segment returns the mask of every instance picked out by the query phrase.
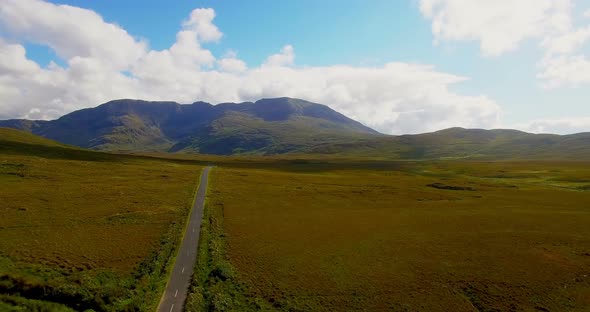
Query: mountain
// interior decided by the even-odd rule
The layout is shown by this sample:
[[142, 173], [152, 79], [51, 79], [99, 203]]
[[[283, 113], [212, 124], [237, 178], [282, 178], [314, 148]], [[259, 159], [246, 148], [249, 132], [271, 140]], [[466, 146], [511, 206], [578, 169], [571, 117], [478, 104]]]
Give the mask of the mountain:
[[7, 120], [0, 122], [0, 126], [25, 130], [40, 136], [76, 146], [101, 150], [154, 151], [192, 151], [211, 154], [257, 153], [272, 154], [306, 150], [310, 145], [344, 142], [353, 138], [379, 135], [377, 132], [323, 105], [290, 98], [275, 98], [237, 104], [233, 103], [226, 103], [215, 105], [203, 102], [184, 105], [173, 102], [152, 102], [137, 100], [115, 100], [96, 107], [79, 110], [52, 121]]
[[533, 134], [515, 130], [501, 129], [490, 130], [454, 128], [423, 134], [394, 136], [381, 134], [323, 105], [292, 98], [275, 98], [237, 104], [229, 103], [214, 105], [202, 102], [184, 105], [173, 102], [151, 102], [136, 100], [115, 100], [96, 107], [79, 110], [52, 121], [9, 120], [0, 121], [0, 127], [17, 128], [50, 139], [79, 147], [112, 151], [147, 151], [192, 152], [227, 155], [234, 154], [263, 154], [306, 153], [393, 159], [476, 159], [485, 160], [508, 159], [545, 159], [590, 160], [590, 132], [570, 135]]

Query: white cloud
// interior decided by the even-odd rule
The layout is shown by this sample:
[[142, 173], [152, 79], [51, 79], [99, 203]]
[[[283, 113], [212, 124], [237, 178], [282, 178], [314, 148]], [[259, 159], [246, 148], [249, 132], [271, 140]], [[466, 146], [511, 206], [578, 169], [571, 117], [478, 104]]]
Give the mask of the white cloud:
[[[222, 34], [211, 22], [216, 13], [211, 9], [194, 9], [191, 14], [189, 20], [183, 23], [183, 29], [177, 33], [175, 43], [168, 49], [160, 51], [151, 50], [131, 66], [131, 73], [144, 93], [140, 89], [135, 92], [140, 97], [149, 95], [154, 99], [165, 99], [167, 94], [172, 93], [176, 94], [178, 100], [185, 101], [190, 101], [194, 99], [186, 94], [183, 88], [194, 88], [200, 83], [195, 74], [206, 68], [210, 68], [216, 63], [216, 58], [209, 50], [202, 48], [201, 42], [220, 39]], [[172, 91], [168, 86], [173, 86]]]
[[547, 88], [574, 87], [590, 84], [590, 57], [582, 53], [582, 47], [590, 40], [590, 25], [584, 27], [574, 28], [564, 33], [546, 38], [540, 45], [545, 49], [545, 54], [543, 58], [538, 64], [540, 71], [536, 76], [543, 82], [542, 85]]
[[523, 131], [535, 133], [545, 133], [566, 134], [570, 134], [584, 132], [588, 132], [590, 129], [590, 117], [569, 117], [571, 118], [549, 119], [534, 120], [527, 123], [515, 125], [514, 128], [519, 129]]
[[237, 53], [234, 51], [230, 51], [225, 54], [223, 58], [217, 61], [219, 69], [224, 72], [236, 73], [240, 73], [245, 72], [248, 68], [246, 63], [238, 58], [237, 57]]
[[[66, 6], [58, 6], [34, 0], [0, 0], [0, 24], [11, 24], [10, 32], [19, 43], [0, 42], [0, 118], [54, 118], [76, 109], [93, 106], [117, 98], [139, 98], [149, 100], [170, 100], [186, 103], [202, 100], [214, 103], [250, 101], [266, 97], [295, 97], [325, 104], [378, 130], [388, 133], [415, 133], [455, 126], [490, 128], [499, 125], [500, 106], [484, 95], [470, 96], [458, 94], [450, 90], [451, 86], [466, 80], [466, 78], [438, 71], [433, 66], [394, 62], [374, 67], [332, 66], [314, 67], [299, 67], [295, 65], [295, 49], [290, 45], [284, 46], [279, 53], [269, 56], [262, 66], [250, 68], [232, 52], [218, 59], [200, 44], [204, 42], [219, 40], [223, 35], [212, 22], [216, 12], [209, 9], [195, 9], [177, 34], [176, 41], [169, 49], [159, 51], [151, 50], [144, 43], [133, 38], [118, 26], [106, 23], [95, 12]], [[25, 40], [48, 45], [66, 60], [66, 66], [51, 65], [44, 68], [27, 58], [22, 44]], [[71, 27], [65, 19], [79, 23], [79, 27]], [[104, 66], [111, 60], [116, 60], [116, 66]], [[88, 37], [84, 32], [93, 31]], [[60, 38], [61, 32], [67, 40]]]
[[[432, 21], [432, 31], [436, 41], [479, 41], [483, 56], [497, 56], [516, 49], [525, 40], [532, 39], [538, 42], [543, 55], [538, 64], [539, 72], [536, 77], [541, 80], [543, 86], [549, 88], [581, 85], [590, 83], [588, 72], [590, 58], [582, 53], [582, 48], [590, 38], [590, 25], [576, 26], [574, 22], [580, 11], [575, 9], [577, 3], [572, 0], [496, 0], [492, 1], [482, 0], [420, 0], [420, 10], [424, 16]], [[582, 15], [590, 16], [590, 9]]]
[[574, 87], [586, 84], [590, 84], [590, 60], [586, 57], [582, 55], [575, 55], [571, 56], [567, 55], [560, 55], [562, 56], [552, 57], [542, 61], [540, 66], [543, 70], [536, 76], [544, 81], [544, 86], [548, 88], [554, 88], [566, 86], [572, 86]]
[[561, 54], [570, 54], [575, 52], [582, 46], [583, 46], [590, 37], [590, 26], [566, 32], [557, 36], [547, 37], [541, 42], [541, 46], [545, 48], [545, 52], [547, 56], [551, 56]]
[[287, 45], [282, 48], [280, 53], [269, 56], [264, 63], [265, 66], [289, 66], [294, 64], [294, 57], [295, 59], [294, 49], [291, 45]]
[[146, 43], [132, 37], [123, 29], [117, 25], [105, 22], [102, 17], [93, 11], [66, 5], [57, 5], [37, 0], [2, 0], [0, 4], [0, 27], [13, 36], [51, 47], [59, 56], [66, 60], [75, 57], [89, 57], [106, 61], [102, 66], [110, 66], [121, 69], [140, 58], [146, 51]]
[[569, 0], [496, 0], [492, 1], [484, 0], [420, 0], [420, 9], [423, 15], [432, 21], [432, 30], [436, 41], [479, 41], [482, 53], [487, 56], [496, 56], [516, 49], [521, 42], [530, 38], [538, 38], [549, 32], [565, 30], [571, 24], [569, 15], [570, 5]]
[[215, 11], [210, 8], [205, 9], [196, 9], [191, 12], [189, 19], [184, 22], [183, 25], [187, 30], [191, 30], [195, 32], [198, 36], [200, 42], [213, 42], [217, 41], [222, 38], [222, 33], [218, 29], [212, 22], [215, 17]]
[[223, 71], [225, 72], [238, 73], [243, 72], [247, 70], [247, 66], [246, 63], [239, 59], [235, 58], [223, 58], [218, 61], [219, 68]]
[[590, 18], [590, 9], [586, 10], [584, 13], [584, 17], [589, 18]]
[[39, 66], [34, 62], [29, 60], [25, 57], [26, 52], [23, 46], [15, 44], [10, 44], [3, 42], [0, 37], [0, 74], [3, 75], [24, 75], [28, 74], [33, 73], [39, 70]]
[[542, 82], [542, 85], [547, 88], [568, 87], [566, 86], [575, 87], [587, 84], [590, 84], [590, 59], [588, 55], [584, 55], [582, 48], [587, 44], [590, 38], [590, 24], [583, 26], [577, 26], [571, 25], [562, 32], [558, 33], [548, 34], [541, 43], [541, 46], [544, 50], [544, 56], [538, 64], [540, 71], [537, 76]]

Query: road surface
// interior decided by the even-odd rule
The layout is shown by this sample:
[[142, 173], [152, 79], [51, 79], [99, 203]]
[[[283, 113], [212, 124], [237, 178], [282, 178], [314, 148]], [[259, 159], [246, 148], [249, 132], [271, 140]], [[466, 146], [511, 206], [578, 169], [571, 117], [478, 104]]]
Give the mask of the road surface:
[[189, 222], [177, 256], [176, 261], [166, 288], [159, 305], [158, 312], [166, 312], [183, 311], [188, 290], [196, 260], [200, 233], [200, 227], [203, 214], [203, 208], [206, 195], [208, 180], [208, 175], [211, 167], [205, 167], [202, 173], [199, 186], [194, 204], [190, 213]]

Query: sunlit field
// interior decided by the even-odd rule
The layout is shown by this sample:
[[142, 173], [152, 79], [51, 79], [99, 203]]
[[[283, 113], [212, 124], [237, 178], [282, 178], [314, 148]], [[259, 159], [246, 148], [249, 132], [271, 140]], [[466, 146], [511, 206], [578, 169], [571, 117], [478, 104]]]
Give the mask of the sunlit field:
[[192, 163], [167, 161], [142, 157], [119, 156], [72, 149], [34, 136], [23, 137], [23, 133], [1, 129], [0, 152], [0, 291], [0, 310], [4, 311], [21, 306], [22, 311], [72, 308], [76, 310], [154, 310], [168, 276], [168, 269], [198, 182], [201, 167]]
[[155, 154], [149, 156], [104, 154], [73, 148], [4, 128], [0, 142], [0, 200], [3, 217], [0, 221], [0, 310], [23, 310], [60, 311], [93, 309], [97, 311], [154, 310], [163, 291], [203, 164], [217, 165], [211, 173], [196, 270], [186, 307], [188, 311], [215, 310], [300, 310], [487, 311], [587, 311], [590, 298], [590, 164], [581, 162], [541, 162], [395, 161], [304, 156], [264, 157], [225, 157]]
[[355, 163], [301, 160], [261, 164], [222, 166], [213, 171], [210, 184], [207, 221], [203, 228], [206, 244], [201, 246], [200, 271], [196, 276], [189, 308], [196, 310], [205, 307], [214, 309], [341, 310], [460, 311], [587, 311], [590, 303], [590, 167], [588, 163], [560, 162], [384, 162], [379, 165]]

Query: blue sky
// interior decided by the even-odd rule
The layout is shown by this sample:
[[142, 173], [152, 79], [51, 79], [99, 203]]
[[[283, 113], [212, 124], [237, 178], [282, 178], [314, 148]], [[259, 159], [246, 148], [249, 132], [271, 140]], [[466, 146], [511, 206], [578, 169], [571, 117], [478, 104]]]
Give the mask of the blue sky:
[[[286, 44], [293, 44], [298, 49], [297, 58], [301, 64], [314, 65], [353, 64], [381, 64], [393, 59], [418, 62], [437, 58], [438, 52], [432, 48], [432, 39], [429, 23], [422, 19], [416, 2], [406, 1], [374, 0], [369, 7], [365, 1], [356, 0], [296, 1], [280, 1], [266, 0], [243, 2], [217, 0], [203, 1], [176, 1], [169, 3], [162, 1], [141, 1], [135, 0], [117, 1], [108, 0], [104, 1], [52, 1], [91, 9], [102, 15], [105, 21], [119, 24], [131, 34], [148, 40], [153, 49], [165, 49], [174, 43], [176, 34], [181, 23], [194, 8], [214, 8], [216, 13], [215, 23], [224, 33], [223, 41], [207, 46], [218, 55], [229, 49], [237, 51], [242, 59], [252, 65], [261, 64], [266, 57]], [[34, 58], [47, 63], [52, 57], [47, 55], [47, 49], [42, 49]], [[383, 12], [392, 12], [395, 14], [383, 14]]]
[[[245, 86], [259, 80], [257, 68], [266, 71], [270, 81], [279, 69], [272, 71], [264, 65], [268, 57], [281, 51], [287, 45], [293, 46], [294, 61], [280, 65], [291, 68], [288, 74], [297, 77], [320, 72], [322, 83], [334, 78], [332, 67], [342, 65], [351, 68], [341, 74], [350, 77], [371, 68], [383, 69], [390, 63], [408, 64], [395, 69], [409, 72], [409, 82], [404, 81], [404, 72], [370, 74], [369, 81], [392, 74], [399, 80], [372, 93], [395, 91], [405, 95], [399, 97], [359, 94], [353, 81], [337, 88], [355, 100], [340, 95], [310, 92], [309, 100], [336, 100], [327, 104], [385, 132], [398, 133], [428, 131], [452, 125], [489, 128], [500, 127], [519, 127], [524, 130], [542, 132], [565, 132], [590, 131], [590, 104], [590, 78], [566, 72], [573, 69], [572, 60], [581, 60], [577, 66], [587, 66], [590, 53], [585, 32], [590, 18], [583, 16], [590, 7], [581, 1], [558, 0], [562, 6], [543, 1], [518, 0], [530, 10], [523, 13], [508, 0], [498, 1], [499, 5], [486, 9], [495, 13], [491, 17], [470, 0], [409, 0], [405, 1], [375, 0], [274, 1], [270, 0], [242, 1], [121, 1], [57, 0], [50, 3], [71, 5], [98, 14], [105, 22], [80, 27], [94, 31], [111, 23], [125, 31], [137, 42], [147, 41], [146, 55], [151, 51], [168, 51], [177, 41], [176, 35], [193, 10], [199, 8], [212, 8], [215, 17], [209, 22], [224, 35], [214, 40], [196, 39], [200, 47], [215, 59], [199, 65], [198, 72], [216, 71], [220, 60], [229, 56], [247, 65], [249, 73], [227, 78], [232, 81], [240, 78]], [[66, 71], [73, 72], [71, 63], [78, 50], [81, 57], [99, 60], [98, 56], [82, 53], [112, 42], [81, 42], [73, 48], [61, 46], [63, 42], [58, 39], [44, 39], [64, 32], [63, 38], [81, 38], [67, 25], [60, 26], [50, 14], [60, 15], [61, 6], [41, 6], [46, 3], [39, 0], [7, 0], [0, 7], [22, 9], [38, 6], [37, 13], [23, 17], [46, 28], [56, 28], [55, 32], [41, 35], [30, 29], [19, 29], [14, 16], [0, 15], [0, 23], [4, 22], [7, 30], [0, 30], [0, 36], [7, 44], [23, 45], [27, 58], [47, 70], [51, 61]], [[52, 100], [63, 103], [63, 107], [27, 107], [29, 112], [8, 107], [3, 114], [9, 117], [39, 117], [46, 118], [82, 106], [93, 106], [110, 95], [141, 95], [151, 99], [165, 98], [166, 94], [152, 94], [129, 89], [108, 92], [102, 97], [66, 94]], [[296, 89], [296, 77], [279, 83], [284, 89], [255, 85], [263, 91], [246, 96], [248, 90], [237, 90], [228, 99], [249, 100], [256, 95], [305, 95], [304, 91]], [[190, 101], [203, 99], [214, 102], [226, 99], [197, 82], [204, 77], [194, 76], [194, 85], [188, 84], [185, 88], [202, 88], [206, 91], [170, 99]], [[139, 80], [144, 78], [138, 68], [143, 56], [139, 56], [114, 72]], [[562, 53], [547, 52], [553, 45], [558, 46], [559, 38], [570, 38], [569, 34], [578, 34], [575, 49]], [[554, 17], [567, 15], [570, 20], [557, 30], [546, 27]], [[417, 113], [406, 121], [399, 120], [408, 111]], [[420, 126], [424, 123], [426, 116], [432, 119], [433, 127]], [[505, 25], [512, 27], [500, 34], [493, 31]], [[419, 78], [412, 76], [416, 71], [413, 65], [429, 67], [419, 69]], [[422, 94], [419, 83], [424, 83], [425, 89], [434, 91]], [[177, 87], [184, 80], [183, 76], [172, 83]], [[390, 115], [390, 120], [381, 120], [382, 112]], [[451, 75], [453, 79], [441, 79], [438, 74]], [[438, 33], [433, 29], [436, 23], [442, 25]], [[170, 70], [171, 76], [187, 74]], [[560, 59], [555, 66], [542, 65]], [[374, 107], [369, 103], [373, 97], [378, 98]], [[451, 115], [446, 122], [433, 122]], [[462, 12], [469, 10], [473, 12], [466, 17]], [[444, 16], [455, 17], [445, 21]]]

